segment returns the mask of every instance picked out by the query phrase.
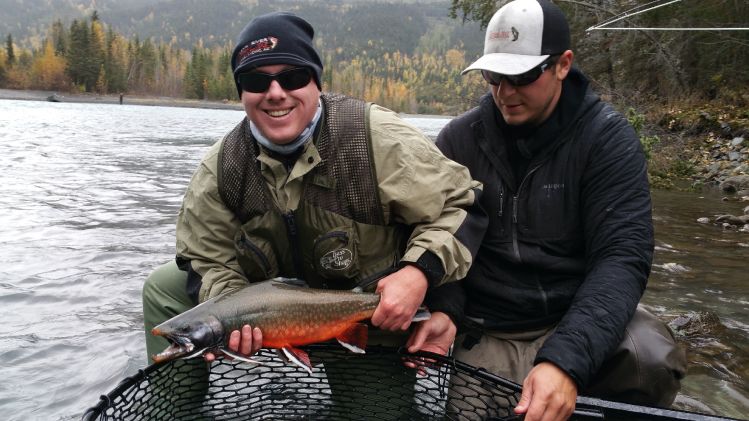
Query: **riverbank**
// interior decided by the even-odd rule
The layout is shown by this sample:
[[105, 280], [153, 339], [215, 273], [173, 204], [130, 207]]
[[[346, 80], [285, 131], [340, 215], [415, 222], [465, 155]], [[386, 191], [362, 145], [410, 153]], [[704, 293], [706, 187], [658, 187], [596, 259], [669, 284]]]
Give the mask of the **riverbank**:
[[[106, 104], [120, 104], [120, 95], [116, 94], [100, 95], [101, 94], [82, 93], [78, 94], [52, 91], [24, 90], [20, 90], [0, 89], [0, 99], [15, 100], [46, 101], [58, 102]], [[225, 109], [242, 110], [241, 102], [225, 101], [192, 100], [182, 98], [147, 96], [127, 94], [122, 97], [122, 105], [164, 106], [171, 107], [205, 108], [212, 109]]]
[[652, 186], [662, 188], [676, 188], [698, 190], [704, 187], [717, 187], [726, 193], [741, 196], [749, 196], [749, 181], [739, 182], [749, 174], [749, 109], [726, 104], [706, 102], [708, 103], [673, 105], [668, 107], [661, 105], [655, 105], [643, 111], [645, 115], [645, 124], [640, 136], [650, 153], [649, 170]]

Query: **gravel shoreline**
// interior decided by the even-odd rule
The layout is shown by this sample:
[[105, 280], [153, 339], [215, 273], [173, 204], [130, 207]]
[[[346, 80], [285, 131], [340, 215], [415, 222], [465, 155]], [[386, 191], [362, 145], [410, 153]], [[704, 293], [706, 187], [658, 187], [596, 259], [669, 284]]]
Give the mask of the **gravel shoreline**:
[[[13, 100], [48, 101], [52, 98], [59, 102], [84, 103], [119, 104], [120, 100], [119, 95], [112, 94], [108, 95], [88, 94], [59, 93], [54, 91], [22, 90], [0, 89], [0, 99]], [[180, 107], [220, 109], [243, 110], [243, 108], [240, 102], [235, 102], [229, 101], [223, 102], [217, 101], [195, 100], [178, 98], [131, 95], [124, 95], [122, 104], [127, 105], [134, 105]]]

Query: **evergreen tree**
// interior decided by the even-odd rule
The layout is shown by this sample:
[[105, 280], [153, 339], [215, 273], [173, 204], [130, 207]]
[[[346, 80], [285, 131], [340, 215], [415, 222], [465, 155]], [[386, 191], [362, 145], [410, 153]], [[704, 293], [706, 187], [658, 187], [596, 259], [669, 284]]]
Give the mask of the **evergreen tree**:
[[69, 43], [66, 56], [65, 55], [68, 65], [68, 74], [73, 83], [89, 92], [95, 83], [95, 79], [98, 75], [98, 68], [96, 74], [92, 76], [90, 73], [90, 38], [89, 27], [83, 22], [76, 20], [71, 23], [70, 32]]
[[141, 63], [140, 71], [140, 78], [138, 82], [138, 89], [145, 92], [153, 91], [155, 84], [156, 71], [158, 67], [156, 50], [153, 43], [150, 39], [144, 40], [139, 49], [138, 55]]
[[15, 63], [16, 60], [15, 55], [12, 36], [11, 34], [8, 34], [6, 38], [6, 63], [8, 67], [12, 67]]
[[60, 56], [65, 56], [67, 48], [66, 46], [67, 40], [67, 35], [64, 27], [60, 19], [53, 22], [51, 29], [53, 42], [55, 53]]
[[106, 86], [107, 92], [114, 93], [126, 91], [125, 63], [123, 59], [123, 51], [121, 38], [109, 27], [106, 36], [106, 48], [104, 66], [106, 77]]
[[106, 93], [106, 73], [104, 64], [106, 56], [106, 50], [104, 29], [95, 10], [91, 16], [89, 47], [89, 55], [86, 67], [87, 73], [87, 91], [94, 89], [98, 92], [102, 93]]
[[187, 66], [183, 85], [186, 97], [196, 99], [205, 99], [206, 95], [206, 91], [208, 74], [208, 57], [200, 46], [195, 46], [192, 51], [191, 59]]

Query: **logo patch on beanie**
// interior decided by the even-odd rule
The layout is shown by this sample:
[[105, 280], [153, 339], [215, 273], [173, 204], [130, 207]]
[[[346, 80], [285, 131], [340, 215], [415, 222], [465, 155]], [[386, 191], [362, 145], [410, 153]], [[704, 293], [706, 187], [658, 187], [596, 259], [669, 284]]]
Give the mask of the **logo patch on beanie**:
[[245, 45], [240, 51], [238, 55], [239, 60], [237, 61], [240, 63], [245, 60], [249, 56], [259, 53], [273, 50], [278, 44], [278, 39], [275, 37], [269, 36], [263, 38], [252, 41]]

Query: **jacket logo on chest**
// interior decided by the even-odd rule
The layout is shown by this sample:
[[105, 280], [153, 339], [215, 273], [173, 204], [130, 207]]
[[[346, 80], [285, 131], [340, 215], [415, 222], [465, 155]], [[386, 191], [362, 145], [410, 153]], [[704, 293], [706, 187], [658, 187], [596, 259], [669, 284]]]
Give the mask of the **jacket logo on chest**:
[[345, 249], [338, 249], [327, 253], [322, 257], [320, 259], [320, 264], [324, 269], [331, 270], [344, 270], [351, 266], [353, 259], [353, 254], [351, 250]]
[[553, 194], [559, 193], [559, 192], [563, 191], [565, 187], [565, 183], [548, 183], [550, 184], [546, 184], [542, 185], [542, 188], [546, 197], [550, 197]]

